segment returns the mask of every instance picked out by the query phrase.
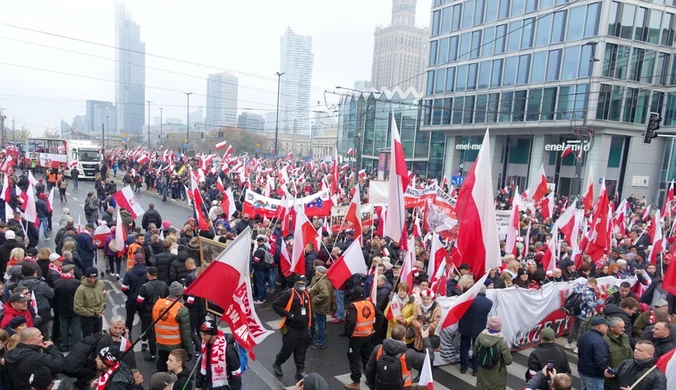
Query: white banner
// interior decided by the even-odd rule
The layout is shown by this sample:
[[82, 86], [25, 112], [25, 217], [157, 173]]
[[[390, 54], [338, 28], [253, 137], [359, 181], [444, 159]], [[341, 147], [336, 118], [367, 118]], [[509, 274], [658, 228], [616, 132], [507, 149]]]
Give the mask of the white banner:
[[369, 202], [373, 203], [377, 206], [383, 206], [387, 204], [388, 194], [388, 181], [379, 181], [371, 180], [369, 183]]
[[[349, 206], [335, 206], [331, 208], [330, 224], [333, 231], [340, 231], [342, 227], [343, 222], [347, 213]], [[362, 227], [366, 229], [373, 224], [373, 213], [374, 207], [373, 203], [361, 204], [361, 217]]]
[[506, 238], [510, 221], [510, 217], [511, 211], [509, 210], [496, 210], [495, 212], [496, 218], [496, 222], [501, 240], [504, 240]]

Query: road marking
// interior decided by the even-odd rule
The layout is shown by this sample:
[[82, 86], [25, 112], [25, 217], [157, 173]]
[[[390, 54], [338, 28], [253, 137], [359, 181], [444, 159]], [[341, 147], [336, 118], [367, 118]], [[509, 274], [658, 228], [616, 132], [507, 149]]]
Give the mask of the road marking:
[[76, 200], [74, 201], [79, 202], [78, 198], [74, 197], [72, 197], [72, 200]]
[[[280, 390], [287, 389], [287, 387], [269, 371], [265, 368], [262, 365], [259, 361], [249, 359], [249, 366], [271, 389], [276, 390]], [[290, 388], [293, 389], [293, 386]]]

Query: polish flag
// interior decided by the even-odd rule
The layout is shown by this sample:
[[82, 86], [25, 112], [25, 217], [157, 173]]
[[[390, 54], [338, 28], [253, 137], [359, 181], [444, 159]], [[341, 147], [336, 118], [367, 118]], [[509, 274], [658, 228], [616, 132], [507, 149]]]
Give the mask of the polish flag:
[[371, 286], [369, 297], [369, 298], [374, 305], [378, 304], [377, 303], [377, 287], [379, 274], [378, 276], [378, 267], [375, 267], [374, 270]]
[[13, 217], [14, 210], [8, 205], [10, 204], [6, 202], [4, 208], [5, 206], [5, 216], [6, 214], [5, 222], [8, 223]]
[[118, 191], [112, 195], [118, 205], [130, 211], [133, 220], [137, 218], [146, 212], [139, 202], [134, 193], [131, 187], [129, 185]]
[[671, 206], [673, 202], [674, 196], [674, 181], [672, 180], [670, 187], [666, 196], [661, 215], [665, 217], [670, 217], [671, 215]]
[[223, 140], [225, 141], [220, 142], [215, 145], [215, 150], [220, 150], [225, 149], [226, 145], [227, 145], [227, 141]]
[[359, 186], [357, 183], [354, 188], [355, 190], [351, 201], [344, 219], [344, 226], [346, 230], [354, 230], [354, 236], [361, 245], [362, 237], [361, 208], [361, 204]]
[[294, 241], [292, 255], [292, 265], [291, 270], [297, 274], [295, 275], [306, 275], [305, 258], [305, 248], [308, 243], [315, 243], [318, 235], [312, 224], [308, 219], [304, 212], [304, 206], [300, 205], [295, 206], [296, 216], [294, 231]]
[[290, 151], [287, 155], [288, 158], [293, 158], [293, 151]]
[[29, 170], [28, 173], [28, 178], [29, 184], [33, 185], [34, 186], [38, 184], [38, 182], [35, 178], [32, 173], [33, 172]]
[[660, 210], [658, 210], [653, 217], [651, 228], [652, 232], [651, 239], [652, 237], [652, 248], [650, 252], [650, 256], [649, 260], [651, 264], [657, 264], [657, 255], [662, 253], [664, 249], [663, 246], [663, 239], [662, 228], [660, 222]]
[[469, 264], [476, 275], [482, 275], [489, 269], [499, 267], [501, 263], [499, 236], [496, 223], [491, 167], [492, 163], [489, 133], [487, 129], [482, 145], [475, 163], [466, 177], [456, 203], [463, 206], [459, 213], [459, 225], [457, 243], [458, 250], [462, 255], [462, 262]]
[[35, 191], [33, 185], [29, 184], [27, 195], [27, 199], [24, 215], [25, 220], [37, 224], [38, 221], [36, 207]]
[[8, 155], [0, 167], [0, 171], [7, 173], [9, 169], [15, 166], [17, 164], [16, 163], [11, 155]]
[[[513, 198], [512, 207], [510, 214], [509, 221], [510, 221], [507, 232], [507, 237], [505, 243], [505, 253], [511, 254], [515, 254], [516, 248], [516, 241], [519, 236], [520, 228], [520, 196], [516, 196]], [[516, 188], [516, 194], [518, 194], [518, 185]]]
[[609, 201], [605, 184], [605, 180], [603, 180], [601, 188], [601, 193], [597, 207], [593, 217], [592, 222], [589, 242], [587, 250], [587, 254], [591, 256], [592, 260], [596, 261], [602, 258], [607, 247], [608, 231], [607, 227], [608, 211], [608, 207]]
[[547, 184], [547, 180], [544, 169], [542, 164], [538, 173], [535, 178], [535, 180], [532, 184], [532, 186], [527, 189], [526, 194], [527, 198], [532, 199], [537, 203], [542, 200], [545, 196], [548, 190]]
[[[455, 324], [457, 324], [460, 319], [466, 312], [480, 291], [481, 287], [484, 286], [484, 282], [488, 276], [486, 272], [470, 289], [451, 302], [450, 307], [442, 312], [442, 319], [438, 328], [438, 329], [442, 330]], [[483, 140], [486, 141], [487, 137]]]
[[349, 156], [353, 156], [354, 154], [354, 150], [351, 148], [350, 148], [347, 153]]
[[363, 169], [358, 171], [358, 178], [359, 182], [363, 185], [366, 177], [365, 170]]
[[546, 271], [553, 271], [556, 266], [558, 259], [557, 241], [558, 233], [556, 224], [555, 224], [552, 231], [552, 236], [547, 245], [544, 256], [542, 260], [543, 269]]
[[[572, 243], [572, 234], [575, 222], [575, 217], [577, 213], [577, 198], [571, 202], [571, 203], [567, 209], [563, 212], [557, 220], [555, 224], [561, 233], [564, 234], [564, 240]], [[575, 236], [575, 241], [577, 241], [577, 236]]]
[[117, 255], [120, 256], [126, 252], [125, 248], [125, 244], [127, 239], [127, 228], [123, 224], [122, 218], [120, 212], [120, 207], [117, 207], [116, 222], [115, 241], [115, 245], [117, 249]]
[[553, 218], [554, 202], [555, 202], [554, 197], [554, 191], [551, 191], [542, 201], [540, 204], [541, 210], [541, 212], [543, 219], [549, 218]]
[[147, 154], [144, 154], [138, 158], [137, 161], [139, 165], [141, 165], [148, 162], [149, 160], [149, 158]]
[[416, 259], [415, 246], [415, 239], [411, 238], [408, 242], [406, 252], [402, 260], [403, 263], [401, 268], [399, 280], [407, 283], [409, 287], [409, 294], [411, 294], [413, 290], [413, 270], [415, 263]]
[[123, 336], [120, 336], [120, 345], [119, 350], [122, 352], [124, 352], [128, 350], [130, 346], [130, 344], [127, 339]]
[[650, 219], [651, 205], [648, 205], [648, 207], [644, 209], [641, 219], [645, 221], [648, 221], [649, 217]]
[[[361, 247], [361, 246], [356, 239], [341, 255], [327, 271], [326, 276], [331, 282], [334, 287], [338, 290], [352, 275], [359, 274], [366, 275], [368, 271]], [[298, 250], [294, 242], [294, 255]], [[300, 247], [301, 251], [303, 247]]]
[[53, 212], [53, 207], [54, 191], [55, 187], [52, 187], [46, 201], [48, 210], [49, 212]]
[[[404, 155], [404, 152], [396, 122], [392, 117], [391, 152], [387, 207], [387, 216], [384, 228], [384, 234], [403, 246], [406, 239], [405, 228], [405, 219], [404, 198], [403, 194], [409, 183], [409, 177]], [[493, 219], [493, 225], [495, 225], [495, 216]]]
[[216, 183], [216, 188], [218, 189], [219, 193], [223, 193], [225, 190], [225, 188], [220, 176], [218, 176]]
[[442, 243], [440, 239], [439, 234], [433, 232], [432, 237], [430, 251], [431, 257], [428, 264], [427, 270], [427, 274], [430, 280], [430, 285], [437, 279], [436, 275], [437, 275], [439, 269], [447, 256], [447, 252]]
[[628, 205], [627, 199], [623, 199], [618, 208], [616, 212], [615, 216], [613, 220], [613, 233], [620, 232], [624, 234], [626, 227], [626, 216]]
[[292, 274], [291, 269], [291, 258], [288, 252], [286, 241], [282, 239], [281, 243], [280, 256], [280, 266], [282, 273], [285, 277], [289, 277]]
[[4, 177], [2, 191], [0, 194], [0, 199], [7, 203], [11, 200], [11, 190], [9, 184], [8, 175], [4, 175]]
[[331, 172], [332, 178], [330, 195], [332, 196], [339, 193], [338, 185], [339, 177], [338, 156], [337, 152], [337, 148], [336, 148], [333, 162]]
[[426, 349], [426, 354], [425, 358], [424, 363], [420, 372], [420, 378], [419, 376], [418, 386], [423, 386], [430, 390], [434, 390], [434, 380], [433, 378], [431, 360], [429, 354], [429, 349]]
[[73, 160], [69, 165], [70, 168], [76, 167], [78, 165], [79, 161], [77, 160]]
[[224, 191], [224, 195], [221, 205], [223, 211], [226, 215], [228, 219], [234, 214], [236, 210], [234, 198], [231, 188], [229, 188]]
[[561, 155], [561, 159], [565, 158], [568, 155], [573, 153], [573, 150], [572, 145], [567, 145], [565, 149], [563, 151]]
[[227, 159], [233, 151], [232, 145], [228, 145], [228, 146], [225, 152], [224, 153], [223, 159]]
[[676, 388], [676, 347], [660, 357], [656, 363], [657, 367], [661, 370], [666, 377], [666, 388]]
[[195, 209], [195, 213], [197, 217], [198, 226], [200, 230], [208, 231], [210, 228], [208, 224], [208, 220], [205, 214], [202, 195], [200, 193], [199, 188], [196, 181], [193, 176], [191, 179], [191, 184], [193, 195], [193, 204]]

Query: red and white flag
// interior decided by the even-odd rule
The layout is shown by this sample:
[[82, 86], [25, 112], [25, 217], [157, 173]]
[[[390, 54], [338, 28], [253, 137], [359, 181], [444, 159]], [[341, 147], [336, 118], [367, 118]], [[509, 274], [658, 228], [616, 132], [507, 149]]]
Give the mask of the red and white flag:
[[[575, 221], [575, 217], [577, 213], [577, 199], [574, 199], [568, 207], [560, 216], [555, 223], [560, 232], [564, 234], [564, 240], [572, 243], [572, 234], [574, 226]], [[575, 241], [577, 241], [577, 236], [575, 236]]]
[[361, 207], [360, 193], [358, 184], [356, 184], [354, 188], [355, 190], [343, 222], [345, 230], [354, 230], [354, 236], [361, 245], [362, 237]]
[[561, 155], [561, 157], [562, 159], [566, 157], [568, 155], [573, 153], [573, 148], [570, 144], [566, 146], [566, 147], [563, 151]]
[[407, 248], [402, 260], [403, 263], [401, 268], [399, 281], [408, 283], [409, 288], [409, 294], [411, 294], [413, 290], [413, 270], [415, 263], [416, 259], [415, 246], [415, 239], [411, 238], [407, 244]]
[[232, 154], [233, 150], [232, 145], [228, 145], [228, 146], [225, 152], [224, 153], [223, 159], [225, 160], [226, 159]]
[[667, 389], [671, 388], [672, 389], [676, 388], [676, 347], [660, 357], [656, 363], [657, 367], [662, 371], [665, 376], [667, 381], [666, 386]]
[[116, 220], [115, 243], [117, 250], [117, 255], [120, 256], [126, 252], [125, 248], [125, 244], [127, 239], [127, 228], [124, 226], [120, 212], [120, 207], [117, 208]]
[[377, 304], [377, 292], [378, 278], [379, 276], [378, 271], [378, 267], [375, 267], [374, 270], [371, 286], [369, 297], [372, 303], [375, 305]]
[[34, 185], [29, 184], [27, 195], [27, 199], [24, 215], [25, 220], [37, 224], [38, 220], [37, 215], [35, 194]]
[[314, 245], [318, 235], [314, 227], [305, 214], [304, 210], [304, 206], [300, 205], [295, 206], [296, 215], [294, 233], [294, 239], [292, 255], [292, 265], [291, 270], [297, 274], [295, 275], [306, 275], [305, 258], [305, 248], [308, 243], [312, 243]]
[[439, 234], [433, 232], [432, 236], [430, 248], [430, 257], [427, 269], [427, 274], [429, 278], [431, 286], [436, 280], [438, 271], [447, 256], [447, 252], [442, 243], [440, 239]]
[[444, 329], [458, 323], [458, 322], [466, 312], [480, 291], [481, 287], [484, 286], [484, 282], [488, 276], [486, 272], [472, 287], [452, 302], [449, 308], [442, 312], [442, 319], [440, 322], [439, 329]]
[[[326, 276], [331, 282], [334, 287], [338, 289], [342, 286], [345, 281], [349, 279], [352, 275], [359, 274], [367, 274], [368, 270], [363, 255], [362, 249], [360, 244], [356, 239], [341, 255], [327, 271]], [[294, 255], [296, 250], [294, 242]]]
[[191, 190], [193, 194], [193, 205], [195, 210], [195, 214], [197, 218], [198, 226], [200, 230], [208, 231], [212, 229], [210, 227], [208, 224], [208, 219], [205, 212], [202, 195], [200, 193], [199, 188], [195, 179], [194, 176], [191, 179]]
[[331, 182], [331, 188], [330, 195], [332, 196], [338, 194], [340, 191], [338, 187], [339, 177], [338, 156], [337, 152], [337, 148], [336, 147], [334, 157], [331, 170], [332, 181]]
[[651, 264], [657, 264], [657, 256], [662, 253], [664, 249], [663, 242], [663, 237], [661, 224], [660, 217], [660, 210], [657, 211], [653, 217], [652, 223], [650, 228], [651, 232], [652, 246], [649, 259]]
[[349, 156], [353, 156], [354, 155], [354, 151], [353, 148], [350, 148], [347, 153]]
[[544, 198], [548, 190], [547, 183], [547, 179], [543, 165], [542, 164], [536, 176], [535, 175], [535, 180], [531, 185], [526, 192], [527, 198], [534, 200], [534, 202], [538, 202]]
[[4, 177], [2, 191], [0, 194], [0, 199], [7, 203], [11, 198], [11, 189], [9, 185], [8, 175], [4, 175]]
[[408, 185], [409, 181], [408, 171], [405, 160], [404, 152], [396, 122], [392, 117], [391, 151], [387, 206], [387, 216], [384, 228], [384, 234], [403, 246], [406, 239], [405, 228], [405, 223], [404, 192]]
[[674, 198], [674, 181], [672, 180], [670, 187], [666, 196], [661, 215], [666, 218], [671, 216], [671, 208]]
[[54, 193], [55, 187], [52, 187], [48, 196], [46, 200], [48, 210], [50, 213], [53, 212], [53, 205]]
[[220, 150], [225, 149], [226, 145], [227, 145], [227, 141], [223, 140], [225, 141], [220, 142], [215, 145], [215, 150]]
[[520, 225], [520, 198], [521, 198], [518, 194], [518, 185], [515, 192], [516, 196], [513, 197], [512, 206], [510, 213], [509, 220], [509, 224], [507, 228], [507, 235], [505, 243], [505, 253], [509, 253], [514, 254], [517, 258], [516, 251], [516, 243], [521, 228]]
[[432, 371], [432, 367], [431, 360], [429, 354], [429, 349], [426, 349], [425, 354], [426, 352], [424, 363], [420, 372], [420, 378], [419, 376], [418, 386], [423, 386], [430, 390], [434, 390], [434, 381]]
[[282, 239], [281, 243], [280, 256], [280, 266], [282, 273], [285, 277], [289, 277], [292, 273], [291, 268], [291, 258], [288, 252], [286, 241]]
[[492, 162], [489, 133], [487, 129], [477, 159], [463, 182], [457, 202], [458, 205], [463, 205], [462, 210], [458, 210], [459, 224], [458, 236], [456, 245], [462, 256], [462, 262], [469, 264], [475, 275], [481, 275], [491, 268], [499, 267], [501, 263], [499, 236], [496, 223], [492, 174]]
[[236, 211], [236, 207], [233, 193], [231, 188], [229, 188], [224, 191], [224, 195], [221, 204], [224, 215], [225, 213], [228, 220]]
[[[547, 244], [544, 256], [542, 260], [543, 269], [546, 271], [553, 271], [558, 261], [558, 242], [557, 241], [558, 235], [557, 227], [555, 223], [552, 232], [552, 236]], [[523, 244], [527, 246], [527, 243]]]
[[287, 154], [287, 158], [293, 158], [293, 151], [291, 151]]
[[605, 180], [602, 181], [601, 192], [592, 221], [589, 243], [587, 250], [587, 254], [590, 255], [593, 261], [597, 261], [603, 257], [608, 244], [608, 231], [607, 227], [608, 219], [608, 207], [609, 201], [605, 184]]
[[223, 193], [225, 190], [225, 188], [220, 176], [218, 176], [217, 178], [216, 185], [217, 190], [218, 188], [219, 193]]
[[540, 204], [541, 208], [541, 212], [543, 219], [549, 218], [553, 218], [554, 202], [555, 204], [554, 195], [554, 191], [551, 191], [542, 201]]
[[141, 165], [147, 163], [149, 160], [149, 158], [147, 154], [145, 152], [144, 154], [140, 156], [137, 160], [138, 164]]
[[145, 211], [139, 202], [134, 193], [131, 187], [129, 185], [114, 193], [113, 196], [118, 206], [122, 207], [126, 209], [131, 212], [132, 219], [136, 219], [138, 216], [142, 215]]

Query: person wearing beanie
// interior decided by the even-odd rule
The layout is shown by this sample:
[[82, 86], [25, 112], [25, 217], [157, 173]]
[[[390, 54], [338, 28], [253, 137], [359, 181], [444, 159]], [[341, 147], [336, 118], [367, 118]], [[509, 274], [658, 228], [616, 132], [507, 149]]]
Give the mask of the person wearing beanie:
[[10, 337], [17, 333], [21, 334], [20, 333], [28, 326], [26, 318], [23, 316], [16, 316], [10, 321], [8, 325], [3, 328], [7, 333]]
[[19, 282], [19, 286], [23, 286], [29, 289], [34, 295], [37, 305], [37, 314], [42, 320], [40, 324], [36, 324], [36, 326], [42, 333], [45, 337], [45, 339], [49, 339], [49, 330], [51, 326], [50, 322], [53, 318], [51, 312], [51, 301], [54, 297], [54, 290], [44, 280], [37, 278], [33, 269], [28, 267], [27, 268], [28, 273], [24, 273], [24, 278]]
[[4, 235], [6, 241], [0, 245], [0, 274], [4, 275], [6, 269], [6, 265], [9, 261], [11, 257], [10, 254], [14, 248], [23, 248], [23, 245], [16, 240], [16, 235], [14, 231], [10, 229], [7, 229]]
[[80, 318], [82, 333], [83, 338], [102, 331], [102, 318], [104, 314], [105, 305], [104, 284], [101, 280], [98, 280], [98, 269], [95, 267], [88, 267], [85, 271], [79, 287], [75, 293], [73, 310]]
[[100, 350], [96, 356], [95, 361], [96, 370], [101, 373], [98, 379], [98, 385], [95, 389], [137, 389], [134, 385], [138, 384], [132, 371], [128, 365], [118, 359], [117, 351], [112, 347], [105, 347]]
[[154, 361], [157, 355], [157, 347], [155, 339], [154, 330], [150, 325], [152, 321], [153, 308], [158, 299], [165, 298], [169, 295], [169, 287], [162, 281], [158, 280], [158, 269], [154, 265], [146, 268], [146, 275], [148, 282], [142, 285], [136, 298], [136, 302], [139, 307], [139, 311], [141, 316], [141, 329], [147, 329], [145, 336], [141, 342], [142, 353], [149, 349], [149, 355], [145, 356], [144, 360], [149, 361]]
[[130, 339], [132, 336], [131, 331], [133, 327], [134, 318], [139, 309], [137, 302], [138, 294], [141, 286], [148, 281], [146, 275], [147, 268], [146, 267], [144, 255], [141, 253], [133, 254], [135, 263], [131, 270], [127, 271], [125, 274], [120, 288], [127, 297], [125, 304], [126, 314], [126, 321], [125, 326], [130, 332]]
[[525, 375], [526, 382], [529, 380], [551, 362], [555, 363], [553, 367], [557, 373], [564, 373], [571, 374], [571, 369], [569, 364], [567, 355], [564, 349], [555, 343], [556, 337], [555, 330], [549, 327], [544, 327], [540, 334], [540, 344], [531, 353], [528, 358], [528, 369]]
[[178, 282], [173, 282], [169, 287], [169, 295], [165, 298], [159, 298], [153, 307], [152, 314], [153, 320], [157, 321], [154, 330], [158, 351], [158, 357], [156, 365], [157, 371], [167, 372], [167, 362], [170, 352], [176, 349], [182, 348], [187, 352], [189, 360], [194, 355], [194, 346], [192, 342], [190, 328], [190, 314], [188, 309], [181, 303], [180, 299], [183, 294], [183, 285]]
[[58, 313], [61, 339], [60, 352], [67, 352], [70, 348], [81, 340], [82, 334], [80, 318], [74, 311], [74, 297], [77, 290], [80, 285], [80, 280], [75, 278], [75, 271], [76, 267], [72, 264], [67, 264], [62, 267], [60, 277], [53, 282], [55, 296], [54, 301], [55, 308]]
[[513, 360], [509, 347], [501, 332], [502, 322], [499, 317], [489, 317], [487, 323], [487, 328], [482, 331], [477, 338], [474, 347], [474, 357], [478, 362], [478, 369], [476, 387], [478, 389], [504, 389], [507, 385], [507, 366], [512, 364]]
[[[200, 355], [203, 356], [201, 370], [196, 371], [195, 387], [199, 389], [230, 390], [242, 390], [241, 366], [237, 344], [233, 336], [225, 333], [218, 329], [217, 324], [211, 320], [206, 320], [199, 327], [200, 337], [202, 341]], [[218, 355], [218, 359], [214, 358]]]
[[315, 341], [311, 346], [312, 349], [321, 349], [325, 348], [326, 315], [330, 314], [331, 299], [333, 294], [333, 288], [329, 279], [325, 277], [327, 270], [325, 266], [319, 266], [315, 268], [315, 275], [308, 289], [312, 302], [313, 315], [316, 327]]

